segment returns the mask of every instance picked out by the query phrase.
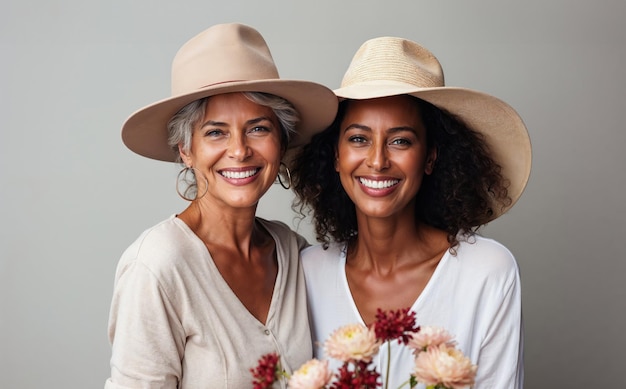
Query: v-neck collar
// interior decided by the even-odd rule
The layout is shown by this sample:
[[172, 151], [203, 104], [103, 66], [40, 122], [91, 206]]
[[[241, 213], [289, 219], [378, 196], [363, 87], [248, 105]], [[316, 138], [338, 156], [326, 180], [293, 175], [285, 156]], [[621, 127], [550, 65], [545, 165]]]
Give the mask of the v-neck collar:
[[[358, 319], [360, 324], [366, 325], [354, 299], [348, 282], [346, 269], [347, 253], [347, 244], [344, 244], [340, 251], [338, 266], [339, 278], [342, 283], [354, 314]], [[411, 311], [418, 313], [420, 307], [425, 299], [427, 299], [427, 295], [430, 294], [442, 272], [444, 267], [446, 267], [450, 256], [450, 250], [446, 250], [446, 251], [437, 265], [432, 275], [422, 291], [410, 308]]]
[[239, 310], [244, 311], [251, 321], [257, 324], [265, 327], [269, 327], [273, 320], [276, 310], [276, 306], [281, 299], [282, 288], [284, 269], [283, 256], [282, 248], [279, 244], [279, 238], [264, 220], [259, 218], [255, 218], [255, 222], [260, 224], [270, 235], [274, 241], [278, 268], [271, 299], [265, 323], [256, 318], [246, 307], [231, 288], [221, 274], [208, 249], [204, 243], [184, 221], [174, 215], [174, 220], [191, 238], [196, 244], [202, 248], [198, 250], [205, 252], [205, 259], [209, 268], [213, 281], [217, 283], [216, 287], [219, 292], [224, 294], [223, 298], [229, 301], [231, 306], [235, 306]]

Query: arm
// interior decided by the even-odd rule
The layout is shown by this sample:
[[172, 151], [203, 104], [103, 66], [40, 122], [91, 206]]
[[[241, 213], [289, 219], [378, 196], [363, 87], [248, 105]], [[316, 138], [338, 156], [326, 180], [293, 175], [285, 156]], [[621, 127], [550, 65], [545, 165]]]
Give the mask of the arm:
[[105, 389], [147, 388], [176, 388], [181, 377], [181, 362], [184, 352], [184, 332], [176, 311], [167, 294], [153, 273], [141, 262], [134, 260], [119, 272], [116, 280], [109, 322], [109, 338], [112, 345], [111, 376], [106, 382]]
[[476, 381], [474, 389], [523, 389], [523, 331], [521, 307], [521, 291], [519, 275], [516, 264], [508, 273], [504, 283], [496, 285], [501, 292], [496, 294], [498, 298], [488, 303], [493, 307], [492, 316], [486, 336], [481, 345]]

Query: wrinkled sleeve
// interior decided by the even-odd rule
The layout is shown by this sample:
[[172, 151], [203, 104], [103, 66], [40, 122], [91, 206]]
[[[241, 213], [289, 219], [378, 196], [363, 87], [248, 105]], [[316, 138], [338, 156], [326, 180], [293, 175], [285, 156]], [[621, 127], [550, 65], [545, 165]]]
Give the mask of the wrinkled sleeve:
[[476, 381], [474, 389], [522, 389], [524, 376], [523, 363], [523, 332], [521, 300], [521, 289], [519, 272], [515, 263], [508, 274], [505, 283], [499, 286], [498, 298], [493, 302], [494, 314], [486, 336], [482, 344], [478, 366]]
[[105, 385], [105, 389], [116, 389], [139, 388], [145, 389], [160, 388], [177, 388], [181, 373], [181, 362], [184, 351], [184, 332], [179, 318], [175, 310], [175, 306], [155, 275], [140, 261], [133, 261], [122, 269], [118, 269], [114, 290], [109, 321], [109, 339], [112, 345], [111, 374]]

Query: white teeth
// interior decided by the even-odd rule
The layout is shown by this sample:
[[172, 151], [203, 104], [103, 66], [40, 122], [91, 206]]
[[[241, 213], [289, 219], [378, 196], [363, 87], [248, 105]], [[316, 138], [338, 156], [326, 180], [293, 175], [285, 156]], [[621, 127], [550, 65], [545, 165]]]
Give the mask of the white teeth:
[[395, 185], [400, 181], [398, 180], [371, 180], [363, 178], [359, 178], [360, 182], [365, 186], [369, 188], [375, 189], [379, 189], [388, 188]]
[[225, 177], [231, 179], [240, 179], [249, 177], [257, 173], [257, 169], [252, 169], [254, 170], [243, 171], [239, 171], [235, 172], [231, 171], [222, 171], [220, 174]]

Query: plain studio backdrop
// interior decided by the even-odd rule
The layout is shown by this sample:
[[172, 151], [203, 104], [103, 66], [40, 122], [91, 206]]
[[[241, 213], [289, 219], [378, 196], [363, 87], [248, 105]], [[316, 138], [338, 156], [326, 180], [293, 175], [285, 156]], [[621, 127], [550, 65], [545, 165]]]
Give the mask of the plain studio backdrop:
[[[528, 126], [533, 146], [533, 169], [527, 189], [514, 209], [481, 231], [511, 248], [521, 268], [526, 336], [526, 388], [626, 388], [626, 263], [624, 256], [626, 205], [626, 135], [623, 116], [626, 112], [626, 2], [573, 0], [489, 1], [258, 1], [68, 0], [27, 2], [4, 0], [0, 13], [0, 112], [2, 117], [0, 160], [0, 388], [101, 388], [109, 374], [110, 347], [107, 338], [107, 322], [116, 264], [123, 250], [145, 229], [186, 207], [173, 186], [179, 166], [138, 157], [123, 146], [120, 137], [121, 122], [136, 109], [169, 96], [170, 66], [175, 52], [185, 41], [213, 24], [238, 21], [254, 26], [265, 36], [283, 78], [308, 79], [336, 89], [355, 51], [366, 39], [386, 35], [410, 38], [430, 48], [443, 64], [447, 85], [474, 88], [503, 98], [518, 110]], [[259, 215], [287, 222], [312, 240], [308, 219], [298, 225], [289, 206], [293, 195], [276, 184], [260, 203]]]

